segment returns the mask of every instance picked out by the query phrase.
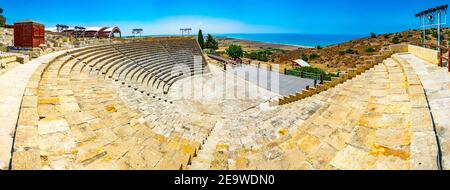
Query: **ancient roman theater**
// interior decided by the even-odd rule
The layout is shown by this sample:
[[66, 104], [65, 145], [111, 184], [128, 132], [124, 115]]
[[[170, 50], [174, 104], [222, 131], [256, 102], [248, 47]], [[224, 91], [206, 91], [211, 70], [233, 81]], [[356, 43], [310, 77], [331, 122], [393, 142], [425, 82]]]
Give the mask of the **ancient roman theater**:
[[[7, 170], [134, 170], [138, 169], [175, 170], [394, 170], [450, 169], [450, 138], [448, 132], [450, 125], [450, 76], [448, 68], [442, 67], [438, 51], [406, 43], [394, 44], [345, 72], [328, 80], [310, 80], [285, 75], [272, 66], [266, 67], [260, 65], [224, 64], [204, 52], [195, 38], [186, 36], [171, 37], [118, 38], [76, 41], [76, 46], [53, 45], [37, 55], [23, 56], [20, 49], [12, 49], [20, 53], [2, 53], [1, 61], [15, 66], [2, 67], [0, 78], [0, 168]], [[47, 36], [47, 43], [61, 43], [56, 37]], [[103, 35], [111, 37], [116, 29], [107, 32]]]
[[[433, 121], [443, 128], [448, 127], [448, 104], [440, 104], [447, 100], [443, 88], [448, 89], [450, 76], [446, 70], [421, 59], [416, 51], [420, 47], [406, 46], [404, 52], [398, 52], [365, 70], [350, 72], [335, 84], [329, 81], [308, 91], [321, 90], [314, 94], [307, 94], [304, 98], [281, 105], [279, 101], [282, 96], [236, 76], [231, 68], [225, 70], [204, 56], [195, 39], [188, 37], [171, 37], [136, 41], [121, 41], [54, 52], [32, 60], [9, 71], [0, 77], [2, 103], [2, 116], [1, 160], [3, 169], [133, 169], [295, 169], [437, 169], [438, 146]], [[448, 155], [444, 148], [444, 164]], [[199, 98], [191, 95], [201, 91]], [[447, 143], [445, 135], [440, 143]]]

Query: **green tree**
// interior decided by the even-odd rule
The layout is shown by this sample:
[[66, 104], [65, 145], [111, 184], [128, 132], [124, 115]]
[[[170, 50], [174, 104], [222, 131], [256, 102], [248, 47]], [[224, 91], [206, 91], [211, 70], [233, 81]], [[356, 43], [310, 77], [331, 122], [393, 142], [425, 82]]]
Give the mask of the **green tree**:
[[[433, 31], [432, 33], [432, 37], [436, 39], [438, 38], [438, 31]], [[443, 34], [441, 32], [441, 40], [444, 40], [445, 38]]]
[[398, 36], [394, 36], [391, 41], [393, 42], [391, 43], [398, 44], [400, 42], [400, 38], [399, 40]]
[[0, 27], [4, 27], [6, 24], [6, 18], [4, 16], [0, 15]]
[[6, 18], [1, 14], [3, 14], [3, 10], [4, 9], [0, 8], [0, 27], [4, 27], [6, 24]]
[[376, 38], [378, 36], [373, 32], [370, 33], [371, 37], [372, 38]]
[[208, 34], [207, 37], [206, 44], [206, 48], [208, 49], [217, 50], [219, 48], [219, 44], [218, 43], [211, 34]]
[[313, 53], [309, 55], [309, 59], [312, 60], [316, 59], [320, 57], [318, 54]]
[[242, 48], [240, 47], [242, 46], [231, 44], [233, 45], [230, 45], [226, 51], [227, 55], [228, 55], [233, 58], [238, 59], [236, 58], [241, 58], [243, 56], [244, 52]]
[[203, 34], [201, 28], [198, 33], [198, 39], [197, 37], [200, 47], [203, 49], [205, 49], [205, 44]]
[[304, 54], [302, 54], [301, 57], [302, 60], [307, 61], [309, 60], [308, 55]]

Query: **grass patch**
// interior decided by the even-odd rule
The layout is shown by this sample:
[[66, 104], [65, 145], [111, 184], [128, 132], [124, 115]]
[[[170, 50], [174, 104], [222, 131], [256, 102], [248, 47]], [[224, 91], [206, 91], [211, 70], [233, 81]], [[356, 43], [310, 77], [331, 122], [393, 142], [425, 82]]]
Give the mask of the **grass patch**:
[[339, 73], [335, 74], [331, 73], [328, 73], [319, 68], [309, 67], [299, 67], [301, 68], [296, 68], [292, 70], [288, 70], [287, 73], [289, 75], [297, 76], [301, 77], [301, 73], [303, 72], [303, 78], [308, 78], [313, 79], [320, 80], [320, 76], [322, 75], [324, 76], [324, 80], [329, 81], [331, 81], [331, 78], [334, 77], [339, 77], [340, 74]]

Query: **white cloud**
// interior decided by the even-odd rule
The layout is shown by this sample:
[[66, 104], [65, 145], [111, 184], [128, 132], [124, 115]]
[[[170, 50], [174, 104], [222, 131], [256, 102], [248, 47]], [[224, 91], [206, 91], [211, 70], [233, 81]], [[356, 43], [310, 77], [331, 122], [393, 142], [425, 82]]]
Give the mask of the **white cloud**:
[[118, 25], [122, 30], [123, 35], [130, 35], [132, 28], [140, 28], [144, 29], [144, 34], [149, 35], [174, 34], [180, 34], [180, 28], [192, 28], [194, 35], [200, 28], [206, 33], [213, 33], [217, 34], [224, 33], [275, 33], [290, 32], [290, 31], [274, 27], [268, 26], [256, 25], [248, 24], [238, 21], [228, 19], [216, 18], [203, 17], [185, 16], [179, 17], [170, 17], [154, 21], [155, 22], [135, 22], [113, 23], [112, 24]]
[[[233, 33], [281, 33], [294, 32], [292, 31], [270, 26], [248, 24], [240, 21], [228, 19], [196, 16], [179, 16], [175, 17], [168, 17], [152, 21], [145, 21], [125, 22], [121, 21], [117, 22], [80, 23], [63, 23], [71, 27], [77, 26], [92, 27], [101, 27], [105, 26], [110, 27], [118, 26], [122, 31], [122, 36], [131, 35], [131, 30], [134, 28], [140, 28], [144, 29], [144, 35], [157, 35], [176, 34], [180, 34], [180, 28], [192, 28], [192, 34], [196, 34], [199, 29], [202, 29], [206, 35], [206, 33], [220, 34]], [[55, 25], [47, 25], [47, 30], [51, 29], [55, 30]]]

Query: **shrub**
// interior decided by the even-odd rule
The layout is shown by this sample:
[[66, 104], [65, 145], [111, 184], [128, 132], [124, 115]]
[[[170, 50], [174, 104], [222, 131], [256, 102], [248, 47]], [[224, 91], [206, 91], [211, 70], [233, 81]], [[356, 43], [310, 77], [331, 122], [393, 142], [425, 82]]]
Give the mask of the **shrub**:
[[315, 48], [320, 49], [321, 49], [323, 48], [319, 45]]
[[327, 73], [319, 68], [311, 67], [302, 67], [298, 68], [295, 68], [293, 71], [297, 74], [298, 74], [304, 71], [305, 75], [304, 77], [309, 78], [320, 79], [320, 75], [324, 75], [324, 80], [331, 80], [331, 77], [338, 77], [339, 75], [339, 73], [335, 74]]
[[309, 55], [309, 59], [311, 60], [316, 59], [320, 57], [318, 54], [313, 53]]
[[339, 55], [352, 54], [359, 54], [359, 52], [350, 48], [348, 49], [339, 51]]
[[400, 42], [400, 38], [399, 40], [398, 36], [394, 36], [391, 41], [392, 43], [397, 44]]
[[275, 53], [279, 52], [283, 53], [287, 53], [289, 51], [285, 50], [276, 48], [267, 48], [269, 49], [264, 49], [248, 52], [244, 52], [244, 57], [247, 58], [262, 61], [269, 61], [270, 55], [272, 55]]
[[359, 53], [355, 50], [351, 49], [347, 49], [345, 52], [345, 53], [350, 54], [357, 54]]
[[389, 39], [391, 34], [384, 34], [384, 36], [383, 34], [384, 38], [386, 38], [387, 39], [388, 37]]
[[[433, 31], [432, 33], [432, 37], [436, 39], [438, 38], [438, 32], [437, 31]], [[441, 32], [441, 38], [443, 41], [444, 37], [444, 36]]]
[[241, 46], [233, 44], [231, 45], [226, 50], [227, 55], [228, 55], [233, 58], [238, 59], [236, 58], [241, 58], [244, 54], [243, 50], [242, 50]]
[[258, 51], [246, 52], [244, 53], [244, 57], [256, 60], [263, 61], [268, 61], [267, 51], [266, 53], [263, 49], [262, 51]]
[[370, 33], [371, 38], [376, 38], [378, 36], [373, 32]]
[[308, 55], [304, 54], [302, 54], [301, 57], [302, 60], [307, 61], [309, 60]]
[[289, 51], [277, 48], [269, 48], [268, 50], [272, 52], [277, 52], [286, 53]]
[[370, 53], [375, 52], [375, 49], [371, 47], [367, 47], [366, 49], [365, 47], [365, 52]]

